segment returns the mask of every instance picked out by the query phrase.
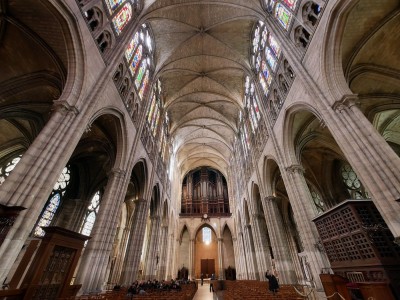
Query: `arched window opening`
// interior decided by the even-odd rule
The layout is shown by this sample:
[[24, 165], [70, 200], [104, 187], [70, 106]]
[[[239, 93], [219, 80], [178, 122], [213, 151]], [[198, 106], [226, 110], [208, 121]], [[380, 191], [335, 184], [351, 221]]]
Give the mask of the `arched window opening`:
[[340, 169], [342, 180], [346, 187], [352, 199], [365, 199], [369, 198], [368, 193], [364, 188], [362, 184], [357, 175], [351, 166], [347, 163], [343, 163]]
[[95, 193], [95, 194], [92, 198], [87, 210], [85, 217], [82, 223], [80, 233], [87, 236], [90, 236], [92, 230], [99, 210], [100, 204], [100, 191], [99, 191]]
[[0, 168], [0, 185], [3, 183], [13, 170], [21, 159], [22, 157], [22, 155], [18, 155], [7, 162], [2, 166]]
[[204, 242], [207, 246], [208, 245], [210, 244], [212, 240], [211, 229], [207, 227], [203, 227], [202, 232], [202, 238], [203, 244]]
[[258, 99], [255, 93], [255, 86], [253, 82], [250, 82], [250, 79], [247, 75], [245, 83], [245, 96], [244, 101], [248, 116], [251, 125], [252, 131], [254, 134], [258, 126], [259, 122], [261, 118], [261, 115], [259, 109]]
[[50, 225], [59, 206], [60, 205], [62, 196], [64, 196], [71, 177], [70, 174], [70, 169], [67, 167], [65, 167], [59, 177], [56, 183], [53, 188], [53, 192], [51, 194], [50, 198], [37, 223], [33, 232], [34, 237], [44, 237], [45, 233], [42, 227], [46, 227]]
[[158, 84], [153, 87], [153, 91], [151, 99], [151, 102], [147, 116], [147, 121], [150, 127], [151, 133], [152, 131], [153, 136], [156, 136], [158, 129], [158, 125], [160, 120], [162, 104], [161, 93], [161, 84], [159, 80], [157, 83]]
[[259, 21], [256, 26], [254, 30], [252, 42], [252, 58], [254, 70], [256, 74], [258, 74], [257, 78], [263, 92], [265, 98], [267, 100], [270, 89], [270, 87], [280, 62], [281, 56], [281, 48], [279, 44], [272, 34], [268, 31], [264, 22]]
[[130, 74], [134, 82], [134, 85], [138, 94], [140, 100], [144, 99], [149, 89], [151, 75], [151, 71], [153, 64], [153, 43], [152, 38], [150, 32], [150, 28], [146, 24], [142, 24], [138, 30], [134, 35], [128, 45], [125, 51], [125, 58], [127, 63], [129, 67]]

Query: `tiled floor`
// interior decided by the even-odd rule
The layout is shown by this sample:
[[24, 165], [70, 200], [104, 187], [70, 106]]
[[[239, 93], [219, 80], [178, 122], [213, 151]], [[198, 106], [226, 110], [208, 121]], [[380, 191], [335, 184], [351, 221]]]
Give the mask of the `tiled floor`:
[[210, 287], [209, 283], [204, 283], [202, 287], [199, 283], [198, 288], [198, 289], [193, 299], [194, 300], [213, 300], [214, 293], [210, 292]]

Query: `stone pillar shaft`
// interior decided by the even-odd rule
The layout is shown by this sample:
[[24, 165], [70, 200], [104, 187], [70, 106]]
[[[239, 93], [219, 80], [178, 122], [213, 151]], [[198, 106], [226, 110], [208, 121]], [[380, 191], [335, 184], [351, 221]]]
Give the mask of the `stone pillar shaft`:
[[296, 283], [296, 277], [293, 270], [293, 263], [290, 257], [289, 246], [285, 238], [286, 234], [284, 230], [284, 225], [280, 211], [278, 207], [277, 198], [273, 197], [267, 197], [263, 204], [265, 207], [264, 212], [265, 210], [266, 215], [265, 217], [268, 222], [269, 233], [275, 261], [277, 271], [279, 272], [279, 279], [281, 283], [286, 284], [292, 284]]
[[316, 246], [318, 242], [319, 237], [315, 226], [311, 220], [315, 215], [312, 205], [313, 201], [305, 180], [302, 167], [297, 165], [296, 165], [286, 168], [286, 174], [289, 181], [285, 184], [290, 198], [295, 220], [298, 227], [298, 230], [303, 242], [305, 259], [309, 262], [312, 274], [312, 279], [317, 288], [322, 289], [322, 284], [319, 278], [319, 275], [322, 269], [328, 266], [327, 261], [323, 255]]
[[123, 271], [121, 276], [123, 284], [130, 284], [136, 280], [137, 278], [143, 244], [144, 240], [144, 236], [146, 227], [146, 220], [148, 209], [148, 203], [145, 199], [140, 199], [135, 201], [135, 206], [134, 213], [132, 217], [131, 233], [129, 238], [127, 250], [125, 258], [124, 267]]
[[106, 187], [106, 189], [101, 201], [100, 210], [91, 234], [92, 238], [88, 243], [82, 257], [79, 270], [77, 274], [76, 283], [82, 283], [82, 292], [94, 292], [101, 291], [106, 283], [106, 274], [109, 258], [111, 254], [113, 244], [118, 224], [122, 201], [119, 202], [118, 199], [124, 199], [126, 180], [125, 172], [120, 170], [113, 170]]
[[218, 238], [218, 266], [219, 270], [218, 279], [223, 280], [225, 277], [224, 271], [223, 258], [223, 240], [222, 238]]

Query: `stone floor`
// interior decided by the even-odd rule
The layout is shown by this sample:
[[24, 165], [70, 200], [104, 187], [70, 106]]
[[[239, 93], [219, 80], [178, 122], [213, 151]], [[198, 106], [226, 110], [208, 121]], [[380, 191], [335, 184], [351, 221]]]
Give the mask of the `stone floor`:
[[[200, 283], [198, 286], [198, 289], [193, 299], [194, 300], [213, 300], [215, 294], [211, 292], [210, 291], [210, 287], [209, 283], [204, 282], [203, 287]], [[216, 297], [215, 298], [216, 300]]]

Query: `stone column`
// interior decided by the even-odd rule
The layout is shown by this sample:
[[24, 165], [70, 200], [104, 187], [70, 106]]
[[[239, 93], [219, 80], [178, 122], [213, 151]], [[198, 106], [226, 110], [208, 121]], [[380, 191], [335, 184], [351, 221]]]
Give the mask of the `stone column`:
[[157, 250], [157, 246], [159, 242], [160, 221], [160, 217], [158, 216], [152, 216], [151, 219], [150, 234], [149, 236], [150, 240], [148, 244], [145, 262], [145, 278], [146, 280], [150, 279], [151, 280], [155, 278], [155, 274]]
[[286, 234], [284, 230], [284, 223], [280, 211], [278, 207], [278, 198], [271, 196], [265, 198], [263, 202], [264, 209], [265, 215], [265, 219], [267, 220], [271, 244], [273, 250], [275, 263], [279, 276], [280, 283], [287, 284], [292, 284], [296, 283], [296, 274], [294, 273], [293, 262], [291, 259], [289, 251], [289, 246], [286, 238]]
[[174, 242], [175, 238], [174, 237], [174, 233], [171, 233], [169, 236], [167, 251], [166, 270], [166, 278], [167, 280], [172, 279], [172, 272], [175, 262], [175, 251]]
[[294, 165], [286, 168], [286, 175], [288, 178], [289, 182], [285, 182], [293, 210], [294, 216], [300, 236], [301, 236], [304, 248], [304, 258], [308, 263], [310, 267], [312, 275], [312, 280], [318, 289], [322, 289], [322, 284], [320, 280], [319, 275], [322, 269], [329, 266], [329, 264], [327, 260], [317, 247], [319, 238], [317, 230], [314, 224], [311, 220], [315, 215], [312, 205], [313, 201], [309, 191], [303, 174], [304, 170], [300, 165]]
[[108, 262], [110, 257], [115, 236], [119, 220], [121, 206], [123, 202], [126, 184], [126, 172], [114, 169], [110, 175], [105, 192], [101, 200], [99, 213], [91, 234], [92, 238], [89, 241], [82, 256], [79, 270], [77, 274], [76, 282], [82, 284], [81, 292], [100, 292], [106, 283], [106, 273]]
[[[265, 280], [265, 271], [271, 269], [271, 265], [268, 252], [269, 252], [268, 243], [266, 237], [262, 232], [262, 222], [265, 222], [259, 214], [252, 214], [252, 227], [254, 234], [255, 248], [255, 252], [258, 269], [258, 275], [260, 280]], [[266, 229], [265, 227], [264, 225], [264, 229]]]
[[242, 273], [241, 278], [238, 279], [249, 279], [249, 275], [248, 266], [247, 259], [248, 261], [247, 255], [245, 255], [245, 243], [243, 233], [241, 230], [239, 233], [239, 241], [240, 257]]
[[141, 254], [144, 240], [144, 236], [146, 227], [146, 221], [149, 203], [144, 199], [135, 200], [135, 206], [134, 213], [132, 217], [131, 232], [128, 243], [124, 264], [124, 266], [121, 277], [122, 279], [122, 283], [127, 285], [133, 283], [137, 278], [137, 274], [140, 262]]
[[[0, 203], [9, 207], [18, 206], [26, 208], [16, 219], [12, 226], [9, 230], [0, 248], [0, 282], [3, 282], [20, 252], [14, 249], [21, 249], [30, 233], [48, 199], [49, 195], [63, 168], [64, 168], [78, 141], [79, 131], [71, 130], [76, 127], [77, 116], [79, 112], [77, 108], [68, 104], [64, 101], [59, 101], [49, 120], [11, 173], [2, 185], [0, 191]], [[76, 138], [76, 144], [73, 139]]]
[[332, 107], [337, 114], [337, 120], [335, 125], [338, 129], [331, 132], [343, 152], [357, 174], [370, 193], [375, 204], [395, 238], [400, 238], [400, 220], [398, 216], [400, 209], [400, 203], [395, 201], [400, 199], [400, 159], [387, 143], [377, 130], [373, 126], [356, 105], [358, 99], [357, 95], [344, 95], [340, 101], [335, 102]]
[[241, 269], [240, 265], [240, 261], [239, 252], [238, 242], [237, 238], [233, 237], [232, 238], [234, 252], [235, 266], [234, 265], [236, 272], [236, 276], [238, 280], [238, 275]]
[[248, 277], [247, 279], [253, 280], [260, 279], [257, 276], [258, 272], [256, 264], [254, 244], [253, 238], [251, 230], [252, 230], [251, 225], [245, 225], [243, 237], [244, 237], [244, 245], [245, 243], [244, 251], [246, 251], [246, 259], [247, 265]]
[[195, 263], [195, 239], [191, 238], [190, 240], [189, 249], [189, 260], [188, 273], [189, 278], [195, 278], [195, 267], [194, 269]]
[[123, 233], [120, 245], [121, 249], [122, 248], [117, 258], [116, 259], [115, 265], [112, 276], [111, 282], [114, 283], [118, 283], [122, 284], [121, 280], [121, 276], [123, 265], [124, 260], [126, 255], [127, 245], [130, 232], [129, 228], [124, 227], [126, 228], [123, 229]]
[[218, 279], [221, 280], [225, 279], [224, 269], [223, 260], [223, 238], [218, 238], [218, 262], [219, 272]]
[[168, 252], [167, 253], [168, 247], [168, 227], [164, 225], [164, 226], [161, 227], [161, 232], [160, 245], [159, 249], [160, 249], [159, 253], [157, 255], [159, 256], [158, 260], [157, 271], [157, 280], [161, 280], [165, 279], [166, 275], [167, 256]]

